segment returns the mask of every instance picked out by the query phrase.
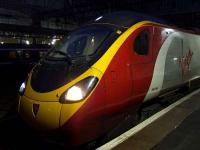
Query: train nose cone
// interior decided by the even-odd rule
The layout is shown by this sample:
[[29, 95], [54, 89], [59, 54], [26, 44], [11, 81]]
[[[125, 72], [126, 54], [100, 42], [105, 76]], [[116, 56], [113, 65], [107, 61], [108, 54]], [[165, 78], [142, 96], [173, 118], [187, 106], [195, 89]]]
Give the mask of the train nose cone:
[[23, 120], [28, 123], [28, 124], [34, 128], [41, 130], [51, 130], [58, 129], [60, 124], [60, 113], [62, 106], [63, 105], [59, 102], [52, 102], [46, 101], [48, 102], [42, 101], [36, 101], [29, 98], [25, 96], [22, 96], [19, 103], [19, 113]]
[[33, 104], [33, 108], [32, 106], [34, 116], [36, 116], [38, 112], [39, 108], [39, 104]]

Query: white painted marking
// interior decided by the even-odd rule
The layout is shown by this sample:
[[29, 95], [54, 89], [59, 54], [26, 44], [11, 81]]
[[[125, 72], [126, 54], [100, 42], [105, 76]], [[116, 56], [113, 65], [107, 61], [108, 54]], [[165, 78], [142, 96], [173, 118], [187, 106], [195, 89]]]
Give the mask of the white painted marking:
[[141, 123], [136, 126], [132, 128], [126, 132], [117, 137], [109, 142], [96, 149], [97, 150], [110, 150], [112, 149], [129, 138], [147, 126], [165, 114], [183, 102], [187, 100], [193, 96], [194, 95], [200, 92], [200, 89], [197, 90], [182, 98], [176, 102], [172, 104], [166, 108], [155, 114]]

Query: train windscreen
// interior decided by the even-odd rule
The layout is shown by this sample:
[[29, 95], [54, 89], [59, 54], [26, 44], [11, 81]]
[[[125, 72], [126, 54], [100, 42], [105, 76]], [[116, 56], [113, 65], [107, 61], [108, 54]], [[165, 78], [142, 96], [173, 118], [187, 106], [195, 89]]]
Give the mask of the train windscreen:
[[56, 45], [52, 51], [48, 54], [47, 58], [52, 59], [50, 58], [57, 59], [61, 59], [66, 57], [67, 56], [73, 59], [73, 58], [87, 56], [92, 56], [98, 49], [103, 42], [113, 30], [109, 28], [102, 26], [89, 26], [84, 28], [83, 28], [69, 34], [60, 44]]

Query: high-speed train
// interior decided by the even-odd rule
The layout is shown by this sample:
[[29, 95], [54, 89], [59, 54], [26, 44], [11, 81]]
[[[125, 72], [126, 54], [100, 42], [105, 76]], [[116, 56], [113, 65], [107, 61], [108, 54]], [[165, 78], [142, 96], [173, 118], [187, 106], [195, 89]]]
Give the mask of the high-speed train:
[[141, 15], [130, 12], [115, 12], [97, 18], [93, 21], [68, 34], [62, 42], [49, 51], [45, 57], [32, 69], [24, 83], [20, 87], [19, 92], [20, 96], [18, 110], [20, 115], [26, 122], [39, 131], [56, 132], [62, 133], [66, 135], [66, 145], [79, 145], [86, 143], [106, 134], [119, 124], [129, 114], [135, 115], [142, 103], [149, 101], [156, 97], [161, 96], [177, 89], [184, 87], [190, 88], [199, 85], [200, 73], [200, 35], [176, 28], [168, 25], [164, 22], [151, 17]]

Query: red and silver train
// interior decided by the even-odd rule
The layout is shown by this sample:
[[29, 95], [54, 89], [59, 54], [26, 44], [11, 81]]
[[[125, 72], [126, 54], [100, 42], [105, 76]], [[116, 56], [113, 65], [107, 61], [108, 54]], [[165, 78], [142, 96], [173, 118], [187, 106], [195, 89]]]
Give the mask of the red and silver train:
[[200, 74], [200, 36], [196, 34], [168, 26], [162, 21], [140, 15], [130, 12], [118, 12], [99, 17], [93, 21], [69, 34], [62, 43], [56, 46], [35, 66], [29, 74], [26, 80], [21, 86], [19, 91], [20, 95], [18, 110], [22, 118], [29, 124], [38, 130], [57, 131], [66, 134], [66, 145], [79, 145], [86, 143], [106, 134], [110, 131], [123, 120], [127, 114], [135, 114], [142, 103], [167, 93], [168, 92], [183, 87], [189, 87], [198, 86]]

